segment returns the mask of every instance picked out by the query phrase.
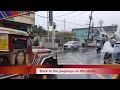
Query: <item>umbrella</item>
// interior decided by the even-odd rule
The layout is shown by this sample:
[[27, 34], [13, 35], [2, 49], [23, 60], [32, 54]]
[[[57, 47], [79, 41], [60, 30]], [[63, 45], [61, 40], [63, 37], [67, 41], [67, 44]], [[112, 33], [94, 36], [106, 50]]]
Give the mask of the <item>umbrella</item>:
[[112, 47], [110, 42], [108, 41], [106, 42], [105, 43], [101, 52], [108, 52], [113, 53], [114, 52], [114, 48]]

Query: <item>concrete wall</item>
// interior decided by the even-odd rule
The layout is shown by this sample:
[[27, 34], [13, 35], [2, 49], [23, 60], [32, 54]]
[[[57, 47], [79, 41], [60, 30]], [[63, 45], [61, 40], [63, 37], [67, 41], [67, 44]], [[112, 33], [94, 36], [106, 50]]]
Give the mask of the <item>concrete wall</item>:
[[[42, 43], [42, 45], [46, 48], [53, 48], [53, 44], [54, 43]], [[58, 43], [55, 43], [54, 45], [55, 47], [54, 48], [57, 49], [58, 47]]]

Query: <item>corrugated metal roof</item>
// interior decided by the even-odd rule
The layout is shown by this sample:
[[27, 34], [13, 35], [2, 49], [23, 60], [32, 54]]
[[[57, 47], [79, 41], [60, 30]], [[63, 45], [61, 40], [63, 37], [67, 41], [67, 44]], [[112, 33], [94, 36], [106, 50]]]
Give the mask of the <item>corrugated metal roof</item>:
[[20, 30], [8, 28], [0, 27], [0, 33], [9, 34], [21, 35], [25, 36], [29, 36], [29, 34], [27, 32]]

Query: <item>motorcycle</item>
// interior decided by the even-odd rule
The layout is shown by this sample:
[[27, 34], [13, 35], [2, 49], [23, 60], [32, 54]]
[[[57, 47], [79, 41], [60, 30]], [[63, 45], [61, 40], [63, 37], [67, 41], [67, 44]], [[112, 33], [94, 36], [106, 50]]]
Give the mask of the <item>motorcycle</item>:
[[96, 53], [100, 53], [101, 52], [101, 48], [102, 47], [98, 46], [96, 51], [98, 52]]

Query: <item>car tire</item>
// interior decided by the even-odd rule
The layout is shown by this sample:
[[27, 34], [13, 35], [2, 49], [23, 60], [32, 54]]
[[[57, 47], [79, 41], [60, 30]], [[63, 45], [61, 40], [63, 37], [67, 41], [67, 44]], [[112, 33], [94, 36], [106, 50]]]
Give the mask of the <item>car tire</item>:
[[73, 50], [75, 48], [71, 47], [70, 49]]
[[66, 48], [63, 49], [66, 50]]
[[104, 64], [108, 64], [105, 62], [104, 60]]

